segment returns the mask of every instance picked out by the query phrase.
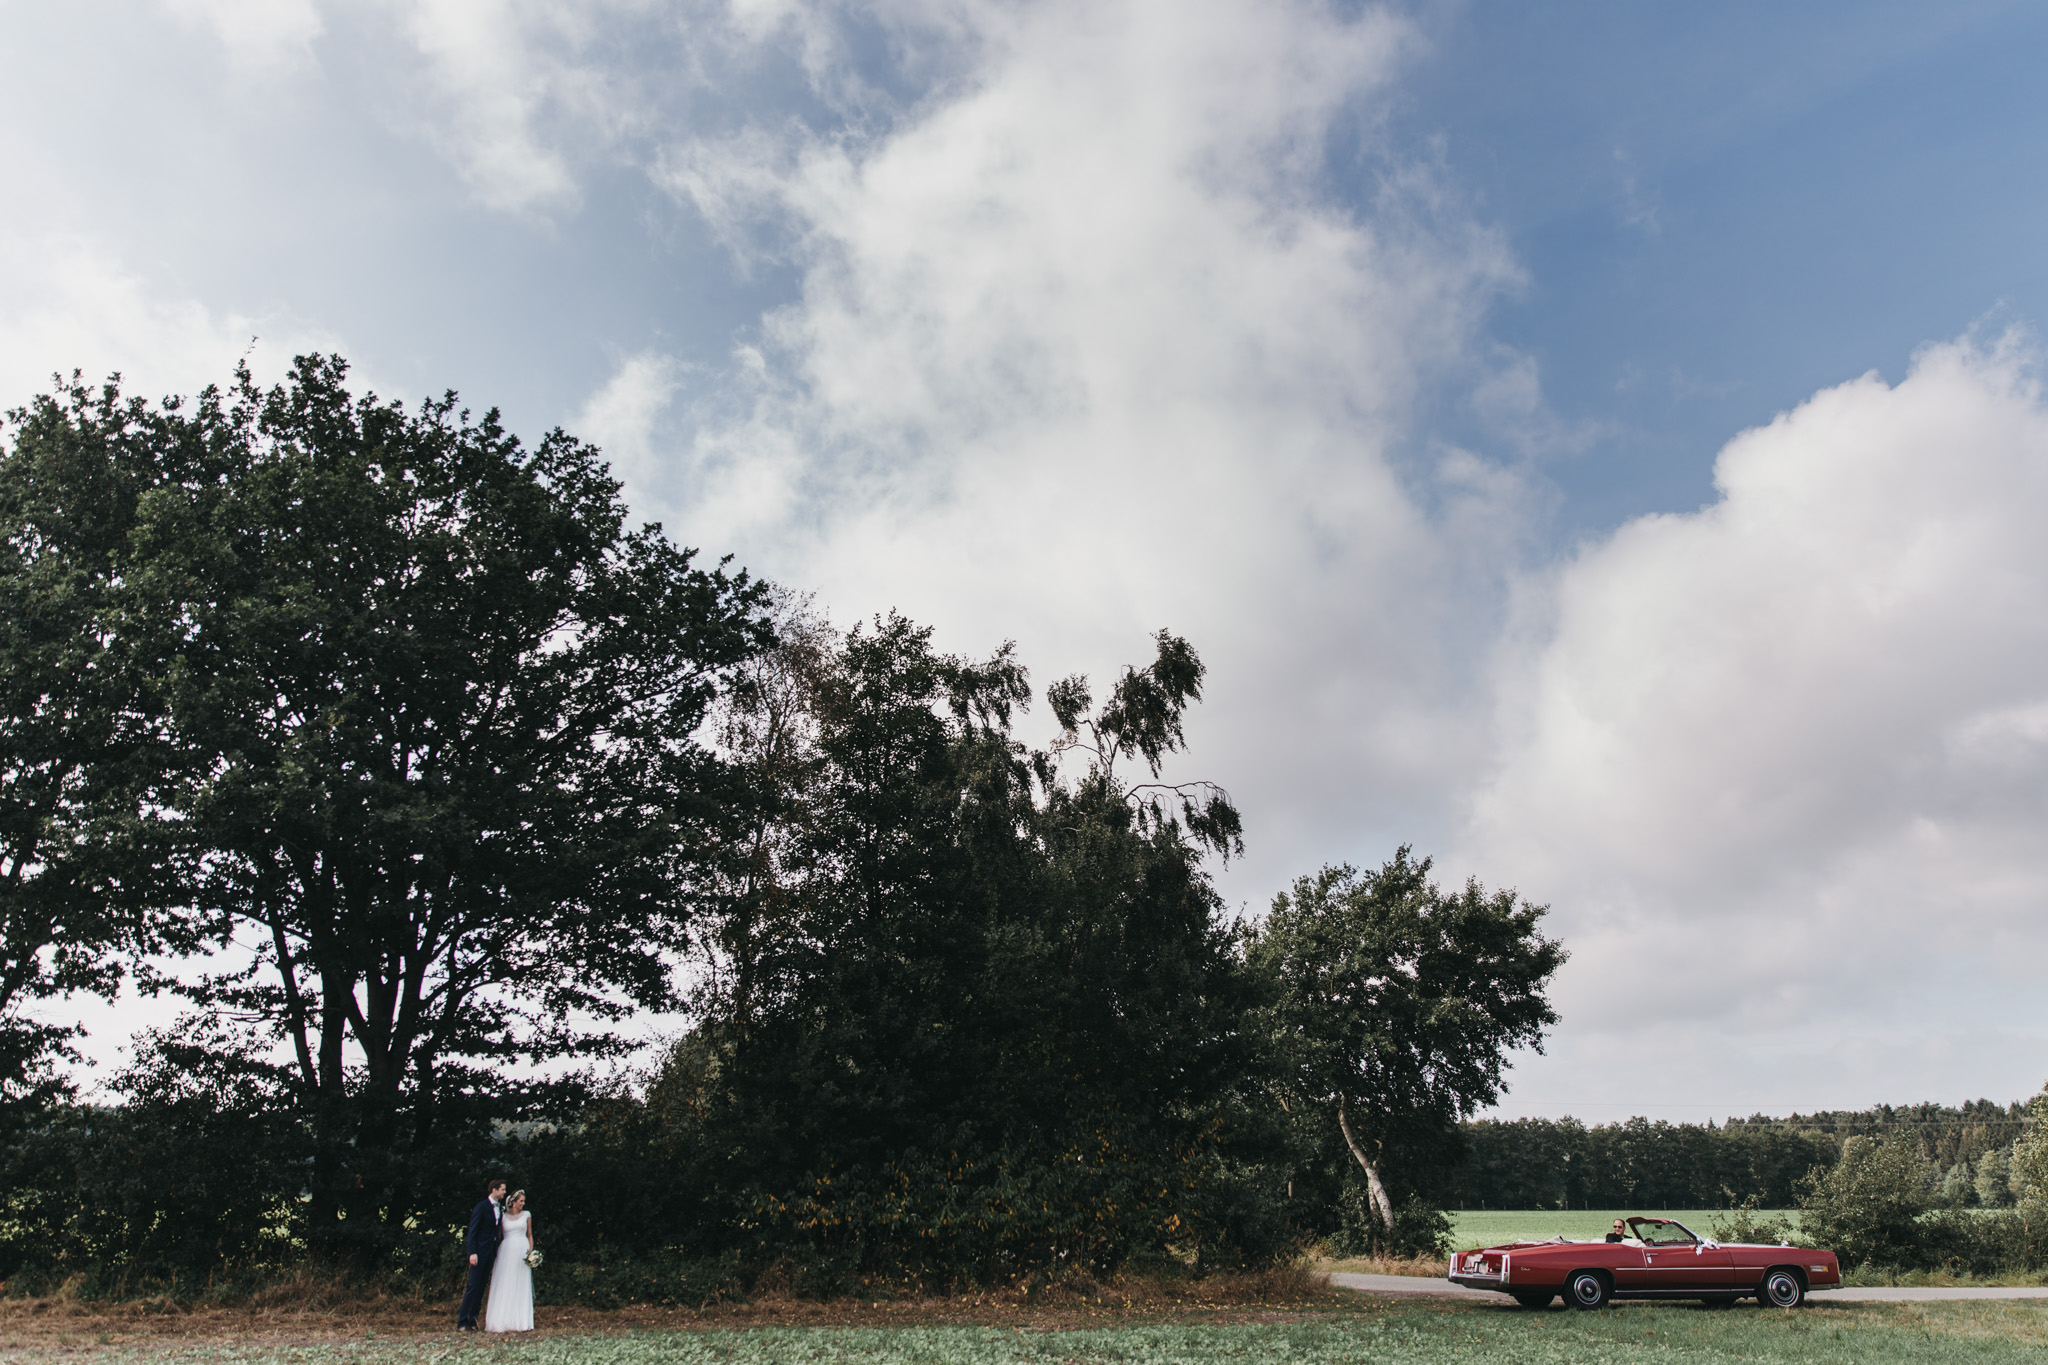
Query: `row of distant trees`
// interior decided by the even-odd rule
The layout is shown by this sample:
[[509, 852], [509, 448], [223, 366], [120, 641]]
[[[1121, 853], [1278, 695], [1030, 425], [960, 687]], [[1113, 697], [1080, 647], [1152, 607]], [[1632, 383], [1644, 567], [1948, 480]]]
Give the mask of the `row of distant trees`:
[[[1843, 1138], [1840, 1158], [1831, 1169], [1817, 1170], [1801, 1188], [1802, 1235], [1822, 1241], [1852, 1263], [1986, 1273], [2048, 1267], [2048, 1090], [2029, 1102], [2017, 1122], [2003, 1121], [1974, 1137], [1956, 1135], [1977, 1125], [1929, 1123], [1925, 1107], [1904, 1122], [1856, 1123], [1857, 1131]], [[2019, 1131], [2008, 1146], [1984, 1149], [1973, 1163], [1966, 1155], [1944, 1165], [1945, 1159], [2014, 1127]], [[1959, 1173], [1972, 1171], [1976, 1177], [1967, 1188]], [[1979, 1102], [1977, 1117], [1994, 1108]], [[1888, 1121], [1904, 1117], [1893, 1111], [1884, 1116]]]
[[2010, 1179], [2013, 1146], [2030, 1127], [2026, 1107], [1983, 1100], [1956, 1106], [1929, 1104], [1728, 1120], [1725, 1124], [1688, 1124], [1635, 1118], [1619, 1123], [1588, 1126], [1572, 1119], [1472, 1120], [1461, 1129], [1469, 1154], [1449, 1179], [1443, 1196], [1453, 1208], [1725, 1208], [1751, 1201], [1764, 1208], [1795, 1208], [1811, 1172], [1836, 1166], [1848, 1139], [1857, 1137], [1910, 1144], [1920, 1164], [1915, 1178], [1938, 1204], [1950, 1207], [2012, 1208], [2018, 1198]]
[[1456, 1207], [1722, 1210], [1700, 1228], [1728, 1240], [1775, 1242], [1787, 1238], [1834, 1249], [1850, 1266], [1988, 1274], [2037, 1271], [2048, 1265], [2048, 1090], [2025, 1105], [1977, 1101], [1954, 1107], [1930, 1104], [1731, 1120], [1724, 1124], [1675, 1124], [1638, 1119], [1590, 1127], [1573, 1120], [1473, 1121], [1462, 1126], [1468, 1157], [1448, 1178], [1445, 1197]]
[[[1544, 992], [1564, 953], [1514, 893], [1442, 888], [1406, 849], [1375, 871], [1330, 866], [1295, 883], [1256, 929], [1228, 917], [1208, 868], [1242, 851], [1242, 816], [1219, 784], [1168, 780], [1206, 673], [1192, 646], [1167, 631], [1105, 687], [1071, 676], [1037, 692], [1013, 650], [962, 659], [895, 613], [838, 631], [794, 595], [630, 526], [600, 453], [557, 430], [531, 448], [449, 397], [411, 409], [350, 394], [340, 360], [307, 357], [270, 390], [251, 380], [156, 405], [74, 381], [10, 415], [0, 498], [0, 1277], [219, 1285], [305, 1260], [438, 1286], [460, 1267], [456, 1226], [487, 1173], [506, 1172], [545, 1207], [555, 1290], [688, 1297], [777, 1266], [812, 1288], [1103, 1272], [1145, 1255], [1209, 1265], [1263, 1261], [1320, 1236], [1379, 1252], [1439, 1245], [1436, 1192], [1461, 1154], [1459, 1121], [1498, 1096], [1505, 1055], [1555, 1021]], [[122, 982], [181, 998], [190, 1012], [87, 1103], [66, 1086], [62, 999]], [[689, 1021], [656, 1059], [635, 1054], [636, 1022], [657, 1013]], [[1019, 736], [1037, 698], [1052, 712], [1049, 742]]]

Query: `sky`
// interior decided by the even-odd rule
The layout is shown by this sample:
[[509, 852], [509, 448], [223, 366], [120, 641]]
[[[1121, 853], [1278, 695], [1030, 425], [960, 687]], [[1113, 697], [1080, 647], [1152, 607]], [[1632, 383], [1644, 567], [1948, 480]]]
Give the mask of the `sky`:
[[[73, 367], [157, 395], [224, 379], [242, 354], [265, 377], [305, 350], [341, 351], [364, 387], [410, 399], [452, 388], [533, 438], [557, 424], [605, 447], [639, 516], [816, 598], [843, 625], [895, 607], [971, 655], [1013, 639], [1039, 681], [1141, 661], [1156, 628], [1186, 634], [1212, 671], [1178, 776], [1222, 781], [1246, 811], [1248, 854], [1217, 877], [1240, 914], [1326, 862], [1374, 866], [1408, 843], [1445, 879], [1517, 887], [1570, 949], [1545, 1054], [1519, 1055], [1497, 1113], [1682, 1118], [2033, 1094], [2048, 1077], [2048, 612], [2048, 417], [2037, 379], [2048, 300], [2048, 88], [2034, 77], [2048, 10], [2017, 4], [1317, 3], [1313, 0], [358, 0], [76, 0], [61, 7], [0, 0], [0, 403], [18, 404]], [[78, 1006], [103, 1066], [152, 1005]]]

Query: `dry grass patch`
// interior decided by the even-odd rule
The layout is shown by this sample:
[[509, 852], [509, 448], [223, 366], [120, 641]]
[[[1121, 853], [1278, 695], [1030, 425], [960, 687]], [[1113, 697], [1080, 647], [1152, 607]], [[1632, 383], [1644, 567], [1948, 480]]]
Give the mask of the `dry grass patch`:
[[[1125, 1275], [1098, 1282], [1074, 1279], [1051, 1285], [1029, 1283], [969, 1294], [805, 1299], [769, 1283], [745, 1301], [701, 1308], [630, 1306], [612, 1310], [543, 1305], [536, 1309], [537, 1336], [778, 1327], [894, 1328], [945, 1325], [1005, 1327], [1055, 1331], [1162, 1322], [1283, 1323], [1361, 1311], [1359, 1296], [1333, 1293], [1304, 1266], [1201, 1277]], [[65, 1349], [202, 1345], [286, 1346], [396, 1339], [463, 1340], [453, 1330], [459, 1292], [441, 1303], [351, 1292], [327, 1278], [309, 1274], [275, 1285], [234, 1306], [181, 1306], [166, 1298], [94, 1303], [61, 1294], [43, 1298], [0, 1298], [0, 1351], [15, 1357]]]

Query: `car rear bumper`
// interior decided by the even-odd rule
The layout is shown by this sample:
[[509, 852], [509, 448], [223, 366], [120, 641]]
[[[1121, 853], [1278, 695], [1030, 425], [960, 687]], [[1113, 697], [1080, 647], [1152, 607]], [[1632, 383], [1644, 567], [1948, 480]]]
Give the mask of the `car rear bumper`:
[[1465, 1273], [1461, 1272], [1446, 1277], [1450, 1282], [1466, 1288], [1507, 1292], [1511, 1287], [1504, 1284], [1501, 1276]]

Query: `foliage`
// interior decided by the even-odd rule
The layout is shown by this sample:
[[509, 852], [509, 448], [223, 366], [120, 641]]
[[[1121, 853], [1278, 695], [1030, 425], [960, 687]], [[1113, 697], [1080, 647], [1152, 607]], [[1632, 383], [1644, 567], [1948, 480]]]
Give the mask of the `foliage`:
[[2010, 1207], [2014, 1201], [2011, 1185], [2011, 1157], [2006, 1151], [1994, 1150], [1983, 1155], [1979, 1160], [1968, 1190], [1978, 1205], [1988, 1208]]
[[1813, 1167], [1834, 1165], [1848, 1136], [1898, 1138], [1913, 1143], [1931, 1165], [1943, 1172], [1938, 1202], [1954, 1204], [1958, 1185], [1968, 1185], [1960, 1204], [1987, 1207], [2010, 1206], [2002, 1173], [2025, 1124], [2022, 1105], [1978, 1100], [1955, 1106], [1925, 1104], [1771, 1117], [1759, 1114], [1718, 1124], [1671, 1123], [1640, 1118], [1589, 1127], [1574, 1119], [1475, 1120], [1461, 1126], [1469, 1153], [1443, 1194], [1448, 1206], [1459, 1208], [1729, 1208], [1753, 1196], [1763, 1208], [1794, 1204], [1797, 1185]]
[[755, 588], [672, 547], [653, 529], [627, 534], [616, 486], [593, 450], [556, 431], [529, 453], [488, 414], [473, 423], [449, 395], [412, 411], [348, 393], [341, 360], [301, 357], [285, 383], [265, 393], [241, 370], [232, 389], [146, 411], [107, 392], [96, 405], [36, 406], [37, 447], [72, 449], [95, 480], [139, 486], [120, 506], [129, 523], [108, 550], [138, 655], [158, 662], [152, 686], [176, 766], [151, 799], [176, 844], [156, 849], [169, 874], [150, 906], [221, 946], [241, 934], [254, 956], [183, 989], [202, 1005], [260, 1020], [291, 1046], [290, 1101], [309, 1123], [312, 1233], [330, 1254], [379, 1255], [426, 1195], [417, 1156], [458, 1143], [489, 1117], [518, 1116], [493, 1072], [506, 1061], [613, 1051], [603, 1025], [630, 1010], [674, 1004], [667, 953], [680, 943], [700, 836], [721, 783], [719, 763], [692, 739], [725, 669], [759, 644]]
[[1711, 1235], [1721, 1242], [1756, 1245], [1789, 1242], [1798, 1234], [1792, 1219], [1781, 1213], [1764, 1216], [1759, 1213], [1760, 1204], [1754, 1195], [1740, 1206], [1723, 1216], [1715, 1218], [1711, 1224]]
[[[1218, 1173], [1217, 1100], [1240, 1070], [1241, 980], [1201, 854], [1234, 848], [1237, 816], [1213, 785], [1168, 805], [1162, 784], [1124, 785], [1116, 759], [1138, 755], [1153, 769], [1181, 746], [1181, 710], [1199, 696], [1201, 665], [1186, 643], [1163, 633], [1154, 665], [1128, 671], [1101, 711], [1091, 715], [1084, 679], [1055, 686], [1063, 729], [1083, 726], [1096, 742], [1031, 753], [1011, 735], [1013, 720], [1030, 702], [1025, 672], [1008, 649], [977, 663], [934, 651], [929, 631], [893, 614], [832, 641], [812, 626], [784, 632], [803, 649], [763, 681], [752, 768], [785, 774], [757, 805], [750, 880], [709, 941], [722, 949], [700, 1003], [706, 1019], [657, 1085], [681, 1144], [719, 1154], [725, 1217], [756, 1243], [800, 1256], [814, 1282], [987, 1280], [1067, 1267], [1100, 1273], [1148, 1245], [1226, 1241], [1246, 1224], [1204, 1218], [1198, 1192]], [[1060, 755], [1082, 747], [1092, 760], [1076, 781], [1065, 778]]]
[[1931, 1168], [1909, 1138], [1874, 1139], [1859, 1136], [1846, 1140], [1839, 1163], [1831, 1170], [1816, 1169], [1806, 1184], [1801, 1202], [1804, 1236], [1837, 1252], [1845, 1264], [1909, 1266], [1921, 1263], [1925, 1253], [1920, 1217], [1930, 1209]]
[[[1057, 733], [1036, 749], [1017, 735], [1034, 693], [1013, 648], [967, 660], [894, 612], [841, 634], [796, 599], [627, 526], [599, 453], [556, 430], [532, 448], [446, 397], [409, 408], [350, 393], [339, 358], [303, 357], [268, 391], [251, 379], [153, 406], [76, 385], [19, 413], [0, 477], [11, 559], [0, 565], [0, 684], [13, 689], [12, 729], [0, 728], [0, 1088], [21, 1102], [0, 1188], [0, 1257], [20, 1273], [122, 1287], [273, 1270], [304, 1254], [365, 1282], [429, 1284], [460, 1272], [460, 1219], [493, 1171], [530, 1186], [562, 1296], [714, 1298], [768, 1270], [806, 1291], [1099, 1277], [1138, 1259], [1209, 1268], [1266, 1263], [1320, 1234], [1433, 1252], [1447, 1228], [1430, 1195], [1457, 1154], [1454, 1121], [1498, 1092], [1502, 1051], [1541, 1038], [1544, 982], [1563, 956], [1512, 893], [1441, 893], [1405, 849], [1381, 872], [1306, 878], [1249, 940], [1228, 922], [1207, 862], [1243, 854], [1243, 818], [1220, 783], [1178, 772], [1207, 671], [1191, 644], [1163, 629], [1102, 696], [1079, 675], [1046, 689]], [[118, 951], [209, 953], [198, 973], [141, 972], [144, 987], [183, 993], [203, 1014], [145, 1048], [112, 1105], [71, 1106], [33, 1077], [62, 1038], [23, 1006], [118, 980]], [[648, 1077], [593, 1079], [629, 1052], [621, 1020], [682, 1007], [692, 1021]], [[1339, 986], [1334, 1011], [1302, 991]]]
[[1808, 1135], [1829, 1142], [1829, 1163], [1838, 1156], [1842, 1142], [1853, 1136], [1880, 1138], [1906, 1137], [1916, 1144], [1924, 1158], [1943, 1171], [1959, 1162], [1974, 1163], [1990, 1152], [2009, 1148], [2024, 1127], [2023, 1106], [1980, 1099], [1952, 1106], [1929, 1103], [1875, 1106], [1867, 1110], [1794, 1113], [1781, 1119], [1757, 1114], [1745, 1119], [1730, 1118], [1724, 1127], [1736, 1132], [1784, 1131]]
[[1454, 1172], [1443, 1194], [1448, 1206], [1459, 1208], [1727, 1208], [1752, 1197], [1761, 1207], [1785, 1207], [1795, 1203], [1797, 1183], [1816, 1165], [1832, 1165], [1839, 1146], [1829, 1135], [1763, 1122], [1724, 1125], [1671, 1123], [1637, 1117], [1620, 1123], [1588, 1126], [1573, 1119], [1474, 1120], [1460, 1127], [1469, 1155]]
[[163, 921], [141, 913], [162, 873], [147, 844], [148, 813], [168, 762], [159, 702], [150, 685], [153, 664], [127, 610], [121, 562], [137, 505], [157, 482], [163, 419], [110, 386], [94, 391], [74, 378], [67, 386], [7, 415], [9, 441], [0, 455], [0, 1125], [22, 1122], [69, 1089], [47, 1065], [63, 1055], [75, 1028], [36, 1017], [35, 1004], [84, 990], [111, 997], [121, 976], [115, 948], [169, 948]]
[[110, 1282], [105, 1288], [188, 1284], [222, 1271], [274, 1271], [297, 1259], [303, 1246], [302, 1169], [292, 1156], [303, 1147], [290, 1111], [288, 1076], [254, 1056], [245, 1044], [203, 1020], [187, 1020], [179, 1029], [138, 1037], [136, 1062], [111, 1085], [123, 1102], [117, 1106], [69, 1107], [50, 1112], [9, 1149], [0, 1206], [0, 1278], [15, 1278], [25, 1267], [60, 1282], [74, 1274]]
[[1488, 894], [1475, 882], [1448, 896], [1428, 880], [1430, 860], [1415, 861], [1405, 846], [1376, 873], [1329, 866], [1276, 898], [1271, 913], [1251, 942], [1248, 961], [1268, 992], [1270, 1029], [1278, 1054], [1279, 1098], [1336, 1127], [1365, 1181], [1365, 1222], [1373, 1249], [1394, 1232], [1404, 1196], [1431, 1190], [1456, 1162], [1458, 1120], [1498, 1097], [1508, 1052], [1519, 1046], [1540, 1047], [1543, 1030], [1557, 1019], [1543, 992], [1566, 953], [1537, 931], [1545, 908], [1526, 905], [1511, 890]]
[[2026, 1114], [2026, 1128], [2013, 1146], [2007, 1173], [2008, 1194], [2022, 1203], [2048, 1213], [2048, 1088], [2028, 1102]]

